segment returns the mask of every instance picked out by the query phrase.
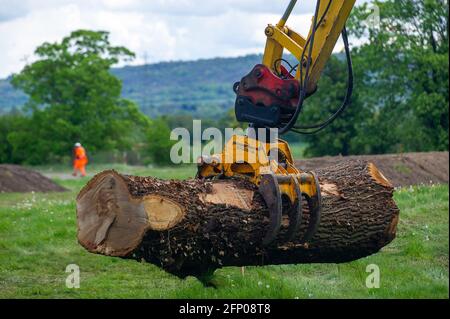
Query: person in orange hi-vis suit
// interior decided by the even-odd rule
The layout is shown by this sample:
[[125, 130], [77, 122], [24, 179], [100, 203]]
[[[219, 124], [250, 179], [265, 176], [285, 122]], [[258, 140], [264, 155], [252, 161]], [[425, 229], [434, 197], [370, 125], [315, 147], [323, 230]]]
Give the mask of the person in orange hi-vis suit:
[[73, 167], [74, 171], [73, 172], [73, 176], [77, 176], [77, 172], [79, 171], [80, 172], [82, 177], [86, 176], [85, 166], [87, 165], [88, 161], [87, 155], [85, 150], [80, 143], [75, 143], [74, 152], [74, 156]]

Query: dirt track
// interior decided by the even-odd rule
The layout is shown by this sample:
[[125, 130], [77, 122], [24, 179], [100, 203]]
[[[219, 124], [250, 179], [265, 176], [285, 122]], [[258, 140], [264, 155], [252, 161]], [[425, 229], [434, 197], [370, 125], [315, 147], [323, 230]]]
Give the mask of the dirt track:
[[340, 156], [311, 158], [303, 160], [296, 161], [296, 166], [303, 170], [313, 170], [322, 167], [326, 167], [334, 164], [338, 162], [354, 159], [362, 159], [373, 162], [379, 169], [391, 182], [395, 186], [405, 186], [422, 184], [449, 183], [449, 152], [429, 152], [427, 153], [409, 153], [397, 154], [375, 155], [349, 156], [344, 157]]

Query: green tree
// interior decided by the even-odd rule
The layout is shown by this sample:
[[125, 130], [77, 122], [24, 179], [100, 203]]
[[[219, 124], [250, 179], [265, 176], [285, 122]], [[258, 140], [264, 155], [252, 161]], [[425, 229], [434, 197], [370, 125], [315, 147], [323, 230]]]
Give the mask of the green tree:
[[[432, 150], [448, 150], [449, 119], [448, 100], [449, 92], [448, 65], [448, 0], [389, 0], [387, 1], [375, 1], [371, 4], [366, 3], [354, 10], [349, 23], [352, 36], [366, 41], [363, 45], [357, 47], [353, 50], [355, 71], [362, 102], [372, 109], [374, 116], [369, 119], [365, 138], [361, 133], [359, 139], [361, 144], [369, 145], [367, 152], [427, 151]], [[380, 14], [380, 24], [375, 26], [365, 23], [372, 4], [378, 6]]]
[[176, 142], [171, 140], [170, 139], [171, 130], [170, 129], [166, 119], [163, 117], [153, 120], [151, 125], [147, 131], [147, 137], [146, 142], [145, 151], [150, 158], [151, 162], [161, 165], [172, 164], [170, 157], [170, 151], [172, 147]]
[[[360, 153], [363, 151], [357, 141], [359, 132], [364, 129], [364, 127], [371, 115], [369, 110], [359, 102], [359, 96], [355, 90], [352, 97], [351, 103], [349, 104], [341, 117], [337, 118], [329, 127], [315, 134], [307, 135], [303, 138], [307, 142], [307, 146], [305, 150], [305, 155], [310, 156], [333, 155], [346, 155]], [[313, 124], [321, 122], [330, 117], [336, 110], [344, 99], [346, 91], [347, 81], [347, 67], [345, 62], [336, 56], [332, 56], [329, 61], [322, 75], [319, 88], [316, 94], [305, 102], [305, 108], [300, 118], [299, 122], [303, 125]]]
[[25, 117], [21, 114], [16, 112], [10, 112], [10, 113], [0, 116], [0, 163], [14, 163], [18, 162], [17, 158], [13, 155], [14, 151], [13, 145], [10, 140], [9, 135], [12, 132], [19, 132], [28, 129], [29, 119]]
[[111, 66], [121, 61], [126, 61], [133, 58], [134, 54], [124, 47], [110, 46], [109, 33], [83, 30], [73, 32], [58, 43], [44, 43], [35, 50], [37, 60], [23, 69], [19, 74], [13, 76], [12, 84], [29, 95], [30, 99], [26, 106], [27, 112], [31, 113], [29, 126], [27, 130], [9, 133], [8, 139], [13, 146], [13, 153], [18, 161], [34, 164], [59, 160], [69, 154], [74, 142], [80, 141], [87, 147], [88, 151], [122, 149], [128, 148], [132, 140], [133, 132], [142, 125], [148, 124], [148, 119], [140, 113], [136, 105], [130, 101], [121, 98], [121, 81], [110, 73]]
[[[352, 49], [353, 62], [355, 78], [353, 98], [349, 106], [342, 115], [326, 129], [317, 134], [305, 138], [308, 143], [306, 154], [311, 156], [360, 154], [414, 151], [448, 150], [449, 118], [448, 99], [449, 93], [448, 70], [448, 3], [442, 0], [389, 0], [366, 3], [354, 9], [348, 23], [348, 27], [351, 38], [360, 40], [362, 44]], [[345, 61], [332, 57], [327, 66], [321, 79], [318, 92], [305, 102], [305, 111], [301, 114], [299, 122], [303, 124], [314, 122], [328, 117], [333, 109], [342, 99], [345, 92]], [[380, 14], [380, 25], [367, 24], [367, 16], [374, 12], [369, 10], [374, 5], [378, 6]]]

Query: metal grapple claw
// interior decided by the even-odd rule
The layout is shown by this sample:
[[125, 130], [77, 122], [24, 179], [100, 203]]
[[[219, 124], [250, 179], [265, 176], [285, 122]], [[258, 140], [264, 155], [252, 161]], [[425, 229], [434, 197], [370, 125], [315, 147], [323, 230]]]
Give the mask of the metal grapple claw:
[[[262, 175], [259, 186], [259, 191], [266, 203], [270, 217], [270, 223], [266, 234], [263, 240], [263, 245], [267, 246], [277, 239], [281, 227], [282, 217], [283, 213], [287, 214], [289, 219], [289, 225], [287, 231], [284, 236], [278, 238], [279, 241], [285, 242], [289, 242], [295, 239], [299, 232], [303, 217], [302, 199], [304, 195], [309, 209], [309, 220], [305, 232], [302, 236], [300, 242], [305, 243], [309, 242], [316, 232], [320, 221], [321, 205], [321, 192], [319, 182], [317, 177], [313, 172], [309, 172], [298, 175], [279, 175], [271, 173]], [[289, 195], [291, 205], [284, 213], [282, 195]]]
[[309, 172], [308, 174], [312, 175], [311, 187], [313, 190], [313, 194], [304, 193], [309, 209], [309, 221], [307, 230], [303, 236], [301, 240], [302, 243], [306, 243], [309, 242], [316, 232], [319, 224], [320, 224], [320, 218], [321, 214], [322, 202], [320, 186], [317, 176], [314, 172]]
[[282, 202], [281, 195], [278, 182], [276, 176], [272, 173], [261, 175], [261, 178], [259, 186], [259, 192], [262, 196], [268, 208], [270, 217], [270, 221], [268, 229], [262, 243], [264, 247], [265, 246], [269, 245], [275, 240], [277, 236], [281, 226], [282, 212]]
[[[263, 246], [267, 246], [273, 243], [283, 244], [287, 242], [306, 243], [314, 236], [320, 222], [321, 204], [321, 193], [318, 179], [314, 173], [301, 171], [294, 166], [292, 155], [287, 142], [279, 139], [275, 147], [270, 143], [265, 144], [258, 140], [248, 136], [234, 135], [227, 143], [222, 153], [209, 156], [203, 155], [198, 159], [198, 171], [196, 177], [203, 179], [242, 178], [247, 180], [259, 187], [259, 192], [263, 198], [269, 211], [270, 222], [262, 242]], [[232, 162], [227, 163], [227, 154], [235, 154], [239, 150], [244, 150], [244, 158], [250, 159], [251, 150], [258, 149], [256, 162], [241, 162], [234, 158]], [[302, 203], [305, 199], [309, 208], [309, 219], [305, 227], [300, 227], [305, 223], [303, 214]], [[288, 218], [289, 222], [279, 236], [281, 225]], [[269, 158], [273, 151], [280, 157], [276, 160]], [[300, 235], [300, 228], [305, 229], [304, 233]]]
[[302, 195], [299, 184], [297, 180], [294, 176], [291, 176], [292, 183], [294, 184], [296, 196], [294, 203], [288, 213], [289, 217], [289, 225], [288, 230], [286, 236], [287, 241], [292, 241], [299, 230], [301, 223], [303, 214], [302, 209]]

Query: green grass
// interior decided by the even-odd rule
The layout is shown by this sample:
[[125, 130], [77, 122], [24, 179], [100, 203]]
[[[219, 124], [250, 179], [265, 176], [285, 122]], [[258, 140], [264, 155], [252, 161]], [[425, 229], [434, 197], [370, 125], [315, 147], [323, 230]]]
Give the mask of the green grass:
[[[413, 187], [398, 190], [394, 196], [401, 210], [397, 238], [379, 253], [353, 262], [342, 264], [322, 264], [246, 267], [244, 277], [238, 267], [228, 267], [215, 272], [213, 279], [218, 288], [206, 288], [195, 278], [189, 277], [183, 281], [150, 264], [91, 254], [78, 245], [76, 238], [75, 197], [88, 178], [76, 180], [60, 180], [59, 182], [72, 190], [61, 194], [0, 194], [0, 298], [250, 298], [448, 298], [449, 224], [448, 204], [449, 190], [448, 185]], [[121, 171], [129, 171], [143, 175], [183, 178], [194, 175], [194, 167], [168, 168], [141, 168], [115, 167]], [[81, 288], [71, 289], [65, 287], [66, 265], [74, 263], [81, 268]], [[366, 266], [370, 264], [377, 264], [381, 269], [380, 289], [369, 289], [365, 287]]]

